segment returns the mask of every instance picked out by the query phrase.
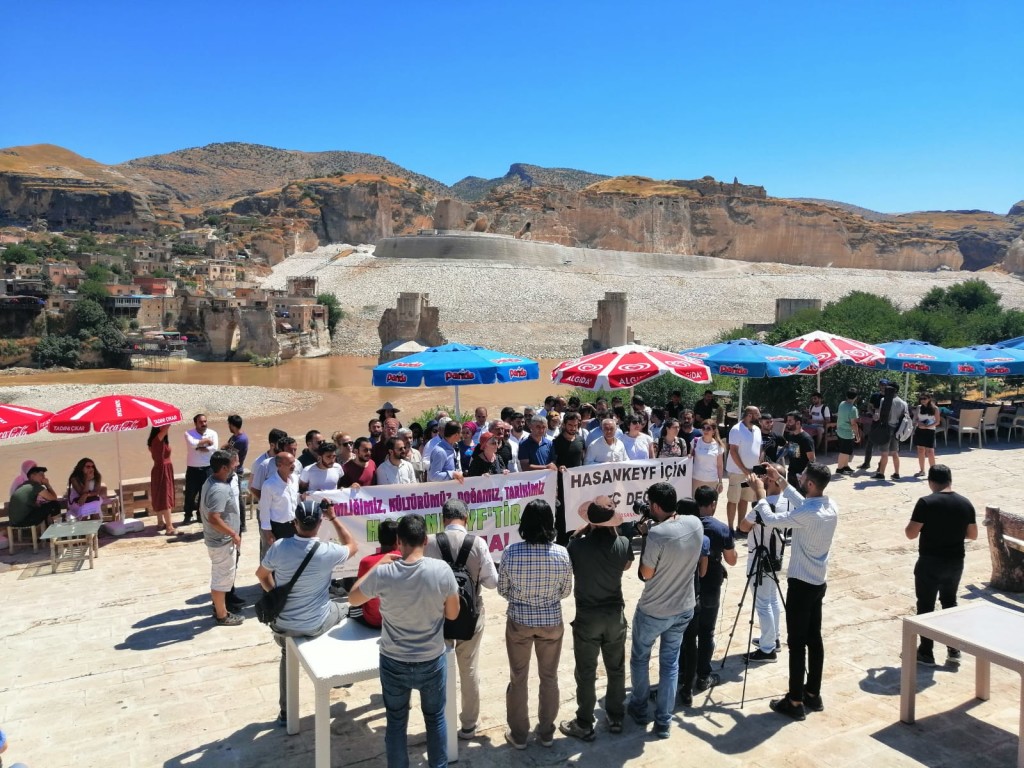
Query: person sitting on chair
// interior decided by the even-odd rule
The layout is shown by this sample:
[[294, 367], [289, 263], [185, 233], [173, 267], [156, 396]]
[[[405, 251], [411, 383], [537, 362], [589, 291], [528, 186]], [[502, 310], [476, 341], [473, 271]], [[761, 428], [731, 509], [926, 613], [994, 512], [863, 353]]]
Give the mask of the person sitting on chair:
[[8, 506], [9, 524], [13, 527], [31, 527], [43, 522], [50, 524], [54, 518], [60, 519], [60, 504], [46, 476], [47, 467], [33, 466], [26, 472], [27, 480], [13, 492]]
[[101, 474], [92, 459], [86, 457], [79, 460], [68, 479], [68, 489], [67, 493], [68, 507], [68, 517], [76, 519], [87, 519], [93, 517], [100, 517], [102, 501], [107, 496], [107, 488], [102, 482]]

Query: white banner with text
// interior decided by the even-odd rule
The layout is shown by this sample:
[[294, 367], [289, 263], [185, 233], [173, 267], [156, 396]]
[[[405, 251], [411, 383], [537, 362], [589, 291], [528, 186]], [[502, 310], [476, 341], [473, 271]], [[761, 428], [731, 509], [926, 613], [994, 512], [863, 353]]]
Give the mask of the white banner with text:
[[[366, 486], [356, 490], [344, 489], [311, 493], [308, 498], [330, 500], [341, 522], [352, 534], [361, 547], [358, 555], [338, 570], [337, 575], [355, 575], [360, 557], [379, 551], [377, 531], [382, 520], [399, 518], [410, 513], [423, 514], [430, 535], [443, 530], [440, 511], [443, 504], [451, 498], [459, 498], [469, 506], [468, 532], [484, 538], [495, 562], [500, 562], [502, 552], [508, 545], [519, 540], [518, 529], [522, 509], [533, 499], [546, 500], [554, 509], [556, 496], [556, 478], [554, 470], [535, 471], [467, 478], [461, 484], [456, 481], [404, 485]], [[320, 539], [337, 540], [333, 526], [325, 522], [320, 529]]]
[[633, 510], [634, 503], [647, 503], [647, 489], [656, 482], [667, 482], [675, 488], [678, 498], [692, 496], [691, 459], [687, 457], [641, 460], [617, 463], [594, 464], [565, 470], [562, 477], [563, 483], [566, 524], [567, 530], [573, 530], [584, 524], [578, 512], [598, 497], [605, 496], [611, 499], [616, 509], [627, 522], [639, 519]]

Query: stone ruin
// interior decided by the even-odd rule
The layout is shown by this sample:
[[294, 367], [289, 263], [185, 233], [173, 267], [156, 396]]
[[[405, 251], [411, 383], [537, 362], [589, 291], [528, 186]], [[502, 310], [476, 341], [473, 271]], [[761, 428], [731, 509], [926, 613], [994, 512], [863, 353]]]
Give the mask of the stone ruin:
[[1001, 510], [995, 507], [986, 507], [984, 524], [987, 528], [987, 534], [992, 563], [991, 588], [1016, 593], [1024, 592], [1024, 516]]
[[588, 337], [583, 343], [583, 355], [598, 351], [627, 344], [638, 343], [631, 328], [627, 324], [627, 294], [623, 292], [605, 292], [605, 298], [597, 302], [597, 314], [588, 331]]
[[445, 344], [448, 340], [439, 332], [439, 308], [430, 306], [428, 293], [401, 292], [399, 296], [396, 308], [388, 308], [383, 313], [378, 328], [381, 345], [379, 364], [406, 356], [424, 348]]

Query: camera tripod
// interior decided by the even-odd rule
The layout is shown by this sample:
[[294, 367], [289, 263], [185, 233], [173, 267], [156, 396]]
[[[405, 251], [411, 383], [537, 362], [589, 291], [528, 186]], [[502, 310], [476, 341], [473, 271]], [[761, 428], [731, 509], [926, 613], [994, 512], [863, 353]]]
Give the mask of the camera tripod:
[[[746, 596], [753, 584], [753, 601], [751, 605], [748, 626], [748, 638], [747, 649], [751, 646], [754, 619], [756, 612], [758, 590], [766, 577], [774, 583], [785, 612], [785, 602], [778, 576], [785, 548], [785, 540], [773, 530], [769, 536], [778, 535], [781, 546], [778, 556], [778, 566], [773, 561], [772, 554], [765, 540], [766, 527], [758, 514], [756, 525], [759, 529], [755, 539], [757, 543], [748, 561], [746, 582], [738, 606], [737, 614], [730, 632], [720, 668], [724, 668], [730, 647], [739, 622]], [[740, 707], [744, 706], [747, 675], [750, 663], [748, 651], [744, 656], [744, 673]]]

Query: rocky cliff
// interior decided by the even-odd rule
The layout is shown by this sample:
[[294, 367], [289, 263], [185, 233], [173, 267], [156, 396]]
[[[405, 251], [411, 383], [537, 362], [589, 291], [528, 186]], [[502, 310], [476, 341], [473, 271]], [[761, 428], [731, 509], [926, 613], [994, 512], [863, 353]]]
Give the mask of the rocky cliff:
[[173, 212], [167, 195], [149, 185], [138, 188], [122, 175], [101, 164], [59, 147], [48, 145], [35, 145], [0, 150], [0, 221], [13, 224], [30, 225], [44, 222], [52, 229], [74, 229], [141, 233], [154, 232], [161, 226], [181, 226], [181, 218]]
[[[605, 192], [602, 183], [578, 192], [536, 188], [517, 192], [495, 193], [476, 206], [445, 206], [444, 229], [473, 228], [482, 216], [487, 219], [489, 233], [520, 234], [528, 222], [532, 238], [580, 247], [647, 252], [696, 254], [749, 261], [818, 264], [823, 266], [926, 270], [944, 265], [958, 270], [963, 261], [955, 242], [908, 236], [897, 228], [866, 220], [854, 214], [828, 206], [784, 200], [711, 194], [703, 195], [689, 187], [652, 182], [630, 192]], [[452, 220], [461, 212], [462, 222]]]

